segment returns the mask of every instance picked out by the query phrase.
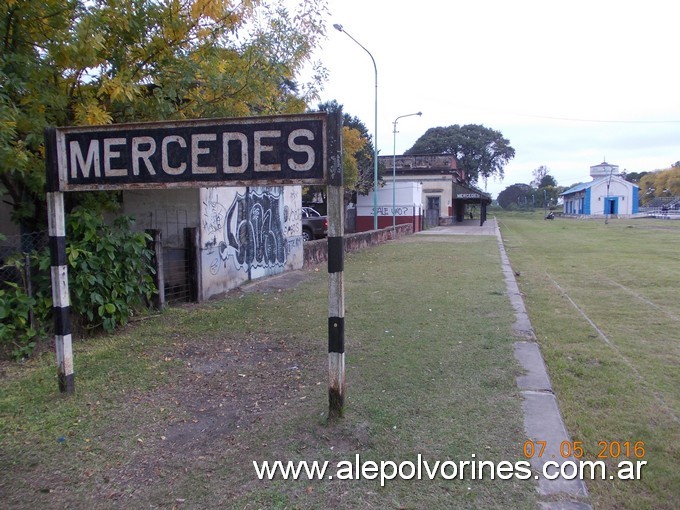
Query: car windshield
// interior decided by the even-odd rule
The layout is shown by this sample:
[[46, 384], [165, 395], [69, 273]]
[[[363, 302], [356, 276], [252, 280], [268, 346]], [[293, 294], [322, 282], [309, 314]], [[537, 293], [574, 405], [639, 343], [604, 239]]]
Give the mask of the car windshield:
[[316, 210], [310, 207], [303, 207], [303, 212], [307, 217], [311, 217], [313, 216], [318, 217], [322, 216]]

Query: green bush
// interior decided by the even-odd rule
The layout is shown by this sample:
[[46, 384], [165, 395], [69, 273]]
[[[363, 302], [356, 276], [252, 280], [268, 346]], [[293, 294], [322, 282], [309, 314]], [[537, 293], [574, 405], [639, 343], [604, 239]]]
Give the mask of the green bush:
[[42, 331], [34, 328], [31, 324], [29, 318], [30, 310], [35, 306], [35, 299], [27, 295], [20, 286], [13, 282], [4, 282], [4, 288], [0, 290], [0, 341], [4, 349], [10, 350], [13, 358], [20, 359], [31, 354], [36, 344], [36, 339]]
[[[89, 330], [103, 329], [108, 332], [125, 323], [136, 311], [144, 307], [152, 295], [157, 292], [152, 279], [154, 269], [151, 263], [153, 252], [147, 248], [148, 234], [130, 231], [132, 219], [128, 217], [120, 217], [111, 225], [107, 225], [100, 214], [81, 208], [69, 214], [67, 220], [67, 252], [69, 289], [72, 317], [77, 325]], [[45, 249], [31, 258], [34, 294], [31, 298], [19, 284], [5, 281], [0, 293], [0, 344], [5, 352], [19, 359], [30, 355], [40, 337], [44, 337], [51, 323], [52, 298], [50, 272], [51, 260], [49, 250]], [[23, 273], [23, 261], [17, 260], [9, 262]], [[29, 313], [32, 309], [34, 316], [34, 326], [29, 322]]]
[[81, 208], [69, 214], [67, 222], [67, 245], [66, 250], [69, 269], [69, 286], [72, 311], [82, 326], [88, 329], [102, 328], [106, 331], [112, 331], [118, 326], [126, 324], [135, 311], [143, 307], [156, 291], [152, 278], [154, 269], [151, 263], [153, 252], [147, 248], [148, 234], [130, 231], [132, 218], [125, 216], [116, 219], [112, 226], [106, 224], [100, 215]]

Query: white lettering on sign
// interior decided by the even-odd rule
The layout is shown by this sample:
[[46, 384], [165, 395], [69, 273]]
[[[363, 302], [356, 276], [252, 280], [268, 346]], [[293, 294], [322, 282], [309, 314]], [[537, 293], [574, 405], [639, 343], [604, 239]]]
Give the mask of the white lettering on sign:
[[113, 138], [111, 139], [104, 139], [104, 175], [107, 177], [113, 177], [124, 176], [128, 173], [126, 168], [116, 168], [112, 166], [112, 160], [121, 158], [121, 152], [117, 150], [113, 150], [112, 147], [124, 145], [126, 141], [125, 138]]
[[274, 147], [271, 145], [264, 145], [261, 141], [265, 138], [279, 138], [281, 135], [281, 131], [275, 131], [256, 131], [254, 135], [255, 146], [254, 153], [254, 172], [263, 172], [280, 171], [281, 167], [279, 163], [269, 164], [263, 164], [261, 158], [263, 152], [273, 152]]
[[81, 128], [58, 128], [58, 147], [65, 151], [61, 173], [64, 184], [70, 189], [113, 186], [131, 184], [170, 185], [174, 183], [240, 181], [254, 180], [259, 182], [269, 179], [289, 183], [297, 181], [324, 183], [326, 177], [325, 116], [302, 115], [289, 119], [275, 120], [250, 124], [243, 122], [197, 126], [190, 123], [162, 123], [146, 126], [134, 125], [108, 126], [87, 131]]
[[[133, 139], [132, 148], [132, 153], [133, 175], [139, 175], [140, 163], [139, 165], [141, 159], [144, 163], [146, 168], [150, 175], [154, 175], [156, 173], [150, 160], [151, 155], [155, 154], [156, 148], [156, 141], [151, 137], [138, 137]], [[144, 145], [148, 145], [148, 149], [144, 150], [139, 148]]]
[[304, 137], [311, 141], [314, 141], [314, 134], [310, 130], [304, 129], [297, 129], [292, 131], [288, 138], [288, 145], [293, 151], [307, 154], [307, 159], [306, 163], [300, 164], [296, 163], [294, 159], [290, 158], [288, 159], [288, 163], [291, 169], [298, 171], [306, 171], [311, 169], [315, 162], [315, 157], [313, 149], [308, 145], [298, 145], [295, 140], [299, 137]]
[[187, 166], [185, 162], [182, 162], [179, 166], [175, 167], [170, 166], [168, 158], [168, 145], [171, 143], [176, 143], [183, 149], [187, 147], [186, 141], [183, 137], [176, 135], [165, 136], [162, 143], [162, 171], [169, 175], [180, 175], [185, 172]]
[[216, 141], [216, 136], [213, 132], [208, 134], [196, 134], [191, 136], [192, 146], [191, 144], [192, 162], [192, 168], [194, 173], [199, 174], [213, 174], [217, 172], [216, 166], [203, 166], [199, 165], [199, 156], [210, 154], [210, 147], [202, 147], [198, 144], [202, 142]]
[[70, 141], [70, 159], [71, 179], [77, 179], [77, 169], [80, 168], [81, 174], [85, 177], [90, 177], [90, 173], [93, 172], [95, 177], [101, 177], [101, 170], [99, 152], [99, 140], [91, 140], [88, 148], [87, 159], [84, 161], [80, 145], [77, 141]]
[[470, 198], [480, 198], [480, 194], [470, 193], [464, 194], [466, 193], [461, 193], [456, 195], [456, 198], [463, 198], [461, 199]]
[[[225, 173], [242, 173], [246, 171], [249, 162], [248, 155], [248, 142], [245, 134], [236, 132], [229, 133], [224, 133], [223, 138], [223, 169]], [[229, 142], [239, 142], [241, 150], [240, 158], [241, 160], [241, 165], [237, 166], [232, 166], [229, 164], [230, 148]]]

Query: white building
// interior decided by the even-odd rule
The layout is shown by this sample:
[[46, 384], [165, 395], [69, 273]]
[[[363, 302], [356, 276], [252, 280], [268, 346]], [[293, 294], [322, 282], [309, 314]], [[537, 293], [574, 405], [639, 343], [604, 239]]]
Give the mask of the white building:
[[559, 195], [563, 198], [564, 206], [564, 215], [597, 216], [611, 215], [619, 217], [627, 217], [638, 212], [639, 200], [639, 187], [627, 181], [619, 176], [619, 166], [604, 162], [590, 167], [591, 182], [578, 184]]

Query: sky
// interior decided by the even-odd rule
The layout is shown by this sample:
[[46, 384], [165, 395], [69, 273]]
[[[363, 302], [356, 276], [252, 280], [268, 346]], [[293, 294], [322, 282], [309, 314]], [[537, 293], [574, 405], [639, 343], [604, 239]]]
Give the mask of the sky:
[[[377, 145], [380, 155], [401, 154], [431, 127], [476, 124], [500, 131], [517, 153], [506, 167], [503, 181], [489, 179], [486, 189], [495, 196], [512, 183], [531, 183], [533, 170], [544, 165], [562, 187], [589, 180], [589, 168], [605, 160], [628, 172], [650, 171], [667, 168], [680, 159], [680, 16], [680, 1], [650, 0], [643, 2], [596, 0], [560, 2], [526, 0], [420, 1], [329, 0], [328, 35], [314, 56], [330, 72], [320, 101], [337, 100], [348, 114], [360, 118], [373, 136], [375, 131], [375, 71], [369, 54], [347, 36], [332, 27], [337, 23], [372, 54], [377, 66]], [[423, 115], [399, 119], [395, 138], [393, 121], [398, 117], [420, 111]]]

